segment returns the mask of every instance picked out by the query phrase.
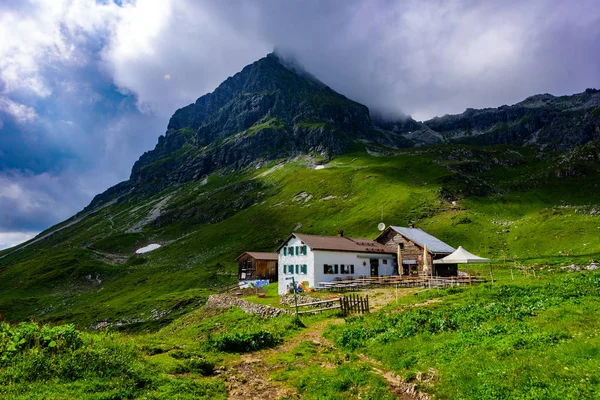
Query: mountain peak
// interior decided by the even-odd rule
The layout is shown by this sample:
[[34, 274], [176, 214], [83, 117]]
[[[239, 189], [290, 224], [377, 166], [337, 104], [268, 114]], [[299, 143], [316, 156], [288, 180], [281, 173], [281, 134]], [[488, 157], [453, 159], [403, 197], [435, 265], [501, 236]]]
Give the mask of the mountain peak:
[[241, 168], [254, 163], [312, 153], [321, 155], [326, 159], [346, 151], [356, 142], [379, 141], [378, 137], [373, 137], [373, 128], [367, 107], [351, 100], [331, 89], [305, 70], [293, 57], [277, 50], [245, 67], [239, 72], [228, 78], [212, 92], [200, 97], [193, 103], [176, 111], [169, 121], [165, 135], [160, 137], [154, 150], [144, 153], [133, 166], [130, 180], [110, 190], [110, 196], [101, 196], [93, 201], [91, 205], [119, 196], [124, 193], [149, 193], [200, 178], [222, 168]]

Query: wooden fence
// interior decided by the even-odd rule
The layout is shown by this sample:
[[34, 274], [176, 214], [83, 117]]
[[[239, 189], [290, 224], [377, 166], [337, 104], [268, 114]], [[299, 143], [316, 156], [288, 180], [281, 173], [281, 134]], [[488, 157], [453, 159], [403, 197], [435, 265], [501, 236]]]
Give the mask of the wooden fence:
[[[345, 314], [361, 314], [369, 312], [369, 305], [368, 294], [364, 297], [354, 294], [351, 295], [329, 300], [323, 300], [307, 303], [297, 305], [298, 309], [306, 307], [313, 307], [312, 309], [302, 310], [297, 312], [298, 314], [315, 313], [321, 312], [329, 310], [340, 309]], [[291, 305], [290, 308], [295, 309], [296, 305]]]
[[470, 285], [487, 282], [486, 277], [477, 276], [455, 277], [441, 277], [419, 276], [387, 276], [385, 277], [362, 278], [341, 280], [330, 282], [319, 282], [319, 288], [340, 291], [354, 291], [377, 287], [416, 287], [427, 288], [436, 287], [459, 286]]
[[214, 287], [214, 290], [218, 291], [221, 293], [225, 293], [239, 288], [239, 283], [237, 282], [233, 283], [232, 283]]
[[343, 314], [349, 314], [356, 313], [360, 314], [369, 313], [369, 304], [368, 295], [362, 297], [356, 294], [351, 294], [348, 296], [340, 297], [340, 303]]

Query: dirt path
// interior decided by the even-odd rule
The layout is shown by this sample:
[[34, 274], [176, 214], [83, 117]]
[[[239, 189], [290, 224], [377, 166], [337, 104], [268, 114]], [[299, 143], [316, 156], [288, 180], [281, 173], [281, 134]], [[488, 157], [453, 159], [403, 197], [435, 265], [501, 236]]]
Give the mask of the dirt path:
[[[279, 399], [283, 397], [300, 397], [295, 388], [285, 386], [282, 382], [272, 381], [269, 375], [282, 368], [281, 364], [270, 362], [279, 354], [291, 351], [302, 343], [308, 341], [320, 346], [328, 346], [334, 348], [333, 342], [322, 336], [327, 327], [333, 324], [344, 324], [344, 318], [337, 318], [320, 321], [310, 326], [297, 335], [287, 340], [279, 347], [242, 355], [240, 360], [226, 369], [221, 375], [225, 382], [231, 400], [238, 400], [253, 399], [260, 400]], [[414, 384], [408, 384], [399, 376], [387, 370], [378, 362], [360, 354], [361, 360], [371, 365], [372, 372], [382, 376], [388, 384], [389, 391], [400, 399], [405, 400], [430, 400], [429, 395], [417, 392]], [[395, 300], [397, 293], [393, 290], [386, 290], [377, 289], [368, 292], [372, 312], [375, 311]], [[328, 369], [337, 367], [322, 360], [321, 367]], [[405, 291], [398, 296], [408, 296], [412, 291]]]
[[279, 399], [283, 397], [299, 396], [294, 388], [287, 387], [280, 383], [272, 381], [269, 376], [273, 371], [282, 367], [275, 365], [269, 365], [266, 360], [270, 359], [278, 353], [284, 353], [293, 349], [305, 341], [311, 341], [316, 344], [333, 345], [328, 339], [322, 337], [323, 332], [330, 324], [340, 324], [345, 321], [341, 318], [320, 321], [316, 323], [275, 349], [268, 349], [242, 355], [241, 360], [229, 368], [224, 376], [229, 395], [228, 398], [232, 400], [241, 400], [250, 399], [262, 400]]

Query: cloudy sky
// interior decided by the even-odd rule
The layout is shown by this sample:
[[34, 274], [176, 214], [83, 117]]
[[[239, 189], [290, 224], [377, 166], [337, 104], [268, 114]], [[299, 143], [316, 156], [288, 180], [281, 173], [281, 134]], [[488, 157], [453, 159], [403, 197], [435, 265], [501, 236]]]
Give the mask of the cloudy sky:
[[306, 68], [332, 88], [386, 115], [410, 115], [419, 120], [473, 108], [515, 103], [534, 93], [570, 94], [600, 86], [600, 0], [487, 1], [301, 1], [257, 0], [253, 1], [135, 0], [1, 0], [0, 11], [0, 249], [20, 242], [79, 211], [98, 193], [128, 177], [132, 164], [143, 152], [152, 149], [174, 111], [215, 88], [223, 80], [277, 47], [293, 54]]

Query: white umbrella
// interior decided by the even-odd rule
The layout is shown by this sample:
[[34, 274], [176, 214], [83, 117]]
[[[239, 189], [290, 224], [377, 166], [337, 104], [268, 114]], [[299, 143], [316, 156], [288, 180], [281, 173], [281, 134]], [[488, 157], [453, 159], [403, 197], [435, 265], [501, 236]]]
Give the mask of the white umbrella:
[[402, 257], [400, 245], [398, 245], [397, 250], [397, 259], [398, 271], [398, 275], [402, 275], [403, 274], [402, 261]]
[[428, 263], [428, 250], [427, 245], [424, 246], [423, 261], [423, 274], [427, 275], [431, 275], [431, 272], [430, 267]]

